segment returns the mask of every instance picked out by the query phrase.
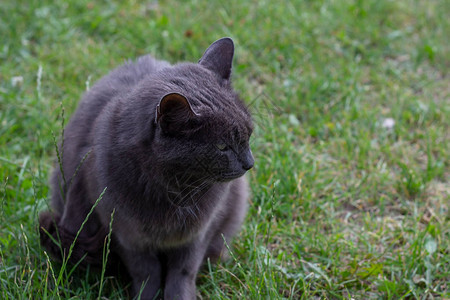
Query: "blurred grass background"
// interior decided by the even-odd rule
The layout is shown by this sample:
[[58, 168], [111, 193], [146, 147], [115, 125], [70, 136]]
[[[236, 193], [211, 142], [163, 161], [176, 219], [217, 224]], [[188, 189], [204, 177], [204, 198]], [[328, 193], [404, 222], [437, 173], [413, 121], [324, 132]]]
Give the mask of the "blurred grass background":
[[91, 1], [7, 0], [0, 3], [0, 294], [2, 299], [94, 298], [119, 299], [126, 296], [126, 290], [112, 277], [103, 278], [87, 270], [61, 270], [59, 265], [48, 260], [38, 242], [37, 214], [48, 202], [48, 180], [55, 156], [54, 138], [75, 109], [83, 91], [112, 68], [146, 53], [171, 62], [197, 61], [210, 43], [223, 36], [233, 37], [236, 47], [233, 78], [234, 85], [253, 111], [256, 127], [252, 143], [257, 165], [249, 174], [253, 193], [250, 210], [245, 226], [232, 248], [233, 260], [204, 268], [198, 279], [198, 297], [204, 299], [449, 299], [449, 132], [450, 2], [445, 0], [259, 1]]

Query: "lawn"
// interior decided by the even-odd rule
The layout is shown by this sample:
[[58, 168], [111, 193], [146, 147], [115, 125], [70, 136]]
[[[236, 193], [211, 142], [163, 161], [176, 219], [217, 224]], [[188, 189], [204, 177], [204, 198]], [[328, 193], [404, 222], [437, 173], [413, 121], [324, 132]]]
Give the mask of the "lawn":
[[39, 244], [37, 214], [49, 204], [48, 179], [56, 157], [55, 144], [84, 91], [112, 68], [146, 53], [171, 62], [197, 61], [210, 43], [223, 36], [233, 37], [236, 47], [233, 75], [233, 84], [252, 111], [256, 126], [251, 145], [257, 163], [248, 175], [252, 189], [249, 213], [242, 231], [230, 249], [231, 260], [214, 265], [207, 265], [197, 278], [198, 296], [207, 299], [448, 299], [450, 271], [449, 234], [450, 154], [450, 2], [445, 0], [263, 1], [118, 1], [6, 0], [0, 2], [0, 299], [92, 299], [122, 299], [127, 293], [116, 278], [51, 262]]

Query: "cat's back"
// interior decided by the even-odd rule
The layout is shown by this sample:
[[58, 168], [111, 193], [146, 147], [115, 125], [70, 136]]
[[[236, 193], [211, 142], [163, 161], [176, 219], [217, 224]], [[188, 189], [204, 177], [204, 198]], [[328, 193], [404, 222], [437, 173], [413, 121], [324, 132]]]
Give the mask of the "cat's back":
[[79, 105], [78, 110], [84, 110], [97, 114], [104, 106], [108, 102], [119, 95], [129, 92], [132, 88], [148, 75], [170, 66], [169, 62], [157, 60], [150, 55], [145, 55], [135, 60], [137, 61], [128, 61], [124, 64], [116, 68], [97, 82], [84, 96]]
[[146, 55], [138, 58], [134, 61], [128, 61], [116, 68], [96, 82], [84, 95], [81, 100], [75, 113], [72, 117], [66, 129], [66, 137], [80, 144], [84, 145], [88, 144], [87, 138], [89, 137], [94, 124], [108, 103], [128, 92], [142, 80], [147, 76], [162, 69], [169, 67], [169, 63], [165, 61], [157, 60], [150, 55]]
[[114, 95], [125, 92], [137, 84], [148, 75], [170, 66], [169, 62], [155, 59], [150, 55], [146, 55], [138, 58], [134, 61], [129, 60], [122, 65], [116, 68], [97, 82], [92, 91], [100, 92], [99, 91], [115, 94]]

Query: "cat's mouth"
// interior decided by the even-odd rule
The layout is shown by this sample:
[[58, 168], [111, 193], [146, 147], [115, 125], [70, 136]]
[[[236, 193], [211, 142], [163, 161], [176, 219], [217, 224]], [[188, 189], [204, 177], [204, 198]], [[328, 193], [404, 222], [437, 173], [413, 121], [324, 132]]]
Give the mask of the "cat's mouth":
[[222, 173], [219, 178], [219, 181], [230, 181], [238, 178], [242, 176], [247, 172], [245, 171], [241, 172], [238, 172]]

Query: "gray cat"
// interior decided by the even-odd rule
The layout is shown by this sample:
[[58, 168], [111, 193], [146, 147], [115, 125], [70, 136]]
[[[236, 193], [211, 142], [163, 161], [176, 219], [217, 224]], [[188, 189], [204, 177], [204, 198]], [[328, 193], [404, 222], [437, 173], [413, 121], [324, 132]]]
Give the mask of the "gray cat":
[[142, 288], [141, 299], [152, 299], [156, 296], [166, 299], [196, 299], [195, 281], [198, 270], [206, 258], [219, 259], [224, 253], [224, 236], [228, 243], [241, 226], [247, 210], [248, 185], [244, 175], [255, 163], [248, 143], [253, 127], [251, 117], [245, 105], [233, 90], [230, 81], [234, 44], [230, 38], [223, 38], [213, 43], [206, 51], [198, 63], [182, 63], [174, 65], [145, 56], [119, 67], [97, 82], [85, 95], [65, 130], [63, 146], [60, 150], [62, 167], [55, 168], [51, 182], [52, 192], [51, 211], [42, 212], [39, 217], [41, 242], [55, 258], [66, 254], [78, 230], [101, 193], [105, 192], [77, 239], [71, 258], [74, 263], [82, 259], [82, 265], [101, 266], [103, 246], [113, 212], [111, 250], [122, 261], [132, 279], [133, 292], [136, 296]]

